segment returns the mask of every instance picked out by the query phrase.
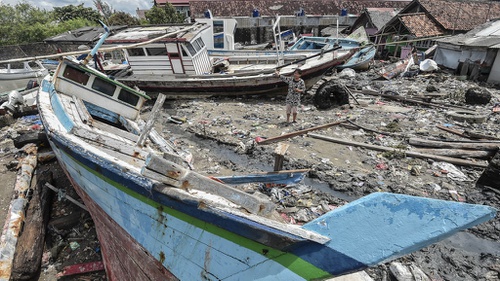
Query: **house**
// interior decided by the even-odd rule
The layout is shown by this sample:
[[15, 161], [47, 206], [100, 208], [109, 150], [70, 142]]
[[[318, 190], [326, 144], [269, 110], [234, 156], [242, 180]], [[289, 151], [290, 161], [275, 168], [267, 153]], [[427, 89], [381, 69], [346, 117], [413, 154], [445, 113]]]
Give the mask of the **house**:
[[395, 8], [365, 8], [361, 13], [356, 20], [348, 30], [349, 33], [363, 26], [368, 36], [372, 37], [388, 22], [398, 14], [401, 9]]
[[202, 18], [206, 10], [210, 10], [215, 17], [244, 16], [253, 16], [254, 9], [258, 10], [260, 15], [265, 16], [288, 15], [298, 15], [302, 8], [305, 16], [310, 15], [318, 16], [321, 15], [341, 15], [347, 13], [357, 15], [361, 13], [366, 7], [383, 8], [402, 8], [408, 4], [410, 0], [391, 0], [379, 1], [365, 0], [343, 1], [317, 0], [313, 1], [297, 0], [278, 0], [274, 1], [258, 0], [235, 0], [231, 1], [219, 0], [190, 0], [191, 15], [195, 18]]
[[[491, 1], [487, 2], [479, 1], [471, 1], [467, 2], [454, 0], [414, 0], [405, 7], [383, 27], [376, 34], [376, 43], [383, 45], [387, 44], [386, 49], [392, 52], [396, 55], [399, 51], [399, 45], [403, 45], [400, 55], [405, 56], [405, 52], [409, 52], [410, 46], [404, 46], [409, 43], [414, 43], [417, 49], [424, 50], [434, 45], [436, 39], [442, 37], [466, 32], [483, 23], [500, 17], [500, 3]], [[387, 43], [396, 42], [393, 44]]]
[[456, 70], [457, 74], [465, 76], [472, 80], [487, 80], [488, 83], [500, 84], [500, 56], [498, 55], [500, 48], [500, 20], [496, 20], [484, 24], [466, 33], [436, 40], [438, 46], [433, 59], [442, 67]]

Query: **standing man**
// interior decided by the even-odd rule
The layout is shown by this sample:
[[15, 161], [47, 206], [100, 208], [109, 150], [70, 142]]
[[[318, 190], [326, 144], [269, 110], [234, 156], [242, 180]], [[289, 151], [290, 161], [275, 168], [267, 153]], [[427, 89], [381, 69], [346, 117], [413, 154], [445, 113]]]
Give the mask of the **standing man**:
[[290, 115], [292, 115], [292, 122], [296, 123], [297, 112], [300, 105], [300, 95], [305, 92], [306, 89], [304, 80], [301, 77], [302, 73], [301, 69], [296, 68], [293, 74], [293, 77], [289, 77], [282, 75], [280, 75], [279, 70], [276, 70], [275, 75], [279, 77], [283, 81], [288, 84], [288, 93], [286, 97], [286, 109], [287, 123], [291, 122], [290, 121]]

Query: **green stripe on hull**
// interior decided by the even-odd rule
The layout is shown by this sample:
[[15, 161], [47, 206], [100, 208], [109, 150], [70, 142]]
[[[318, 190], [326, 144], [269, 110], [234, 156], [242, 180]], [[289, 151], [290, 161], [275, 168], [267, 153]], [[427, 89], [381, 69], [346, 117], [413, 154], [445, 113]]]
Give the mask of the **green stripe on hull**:
[[[62, 152], [90, 173], [116, 188], [130, 196], [146, 204], [151, 206], [160, 211], [213, 234], [257, 253], [280, 264], [294, 273], [306, 280], [310, 280], [326, 278], [332, 275], [317, 267], [295, 255], [272, 248], [252, 240], [236, 234], [199, 219], [163, 205], [153, 200], [134, 192], [123, 185], [103, 176], [103, 175], [85, 165], [64, 151], [60, 150]], [[262, 253], [266, 250], [266, 254]]]

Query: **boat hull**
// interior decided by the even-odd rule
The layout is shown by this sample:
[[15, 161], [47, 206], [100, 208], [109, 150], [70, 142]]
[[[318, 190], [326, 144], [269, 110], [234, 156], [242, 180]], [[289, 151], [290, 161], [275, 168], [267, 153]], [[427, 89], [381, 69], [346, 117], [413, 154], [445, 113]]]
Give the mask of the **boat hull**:
[[[102, 253], [108, 280], [204, 280], [212, 278], [218, 280], [306, 280], [331, 276], [328, 272], [322, 270], [305, 261], [293, 254], [282, 252], [220, 228], [207, 222], [217, 220], [224, 225], [236, 222], [233, 218], [216, 215], [212, 220], [203, 217], [214, 216], [196, 206], [181, 206], [152, 200], [161, 196], [145, 186], [138, 186], [130, 180], [118, 177], [103, 166], [85, 159], [56, 137], [50, 137], [50, 141], [58, 160], [80, 196], [88, 207], [95, 222], [98, 235], [102, 248]], [[304, 268], [308, 268], [309, 273], [303, 274]], [[294, 261], [294, 265], [286, 264], [290, 261]], [[237, 228], [242, 227], [235, 225], [229, 228]], [[351, 261], [357, 267], [361, 265]], [[135, 191], [142, 188], [142, 192]]]
[[[282, 94], [286, 93], [288, 85], [274, 75], [274, 69], [268, 70], [261, 72], [253, 72], [249, 74], [242, 73], [236, 74], [221, 74], [197, 76], [190, 76], [138, 75], [117, 78], [123, 83], [132, 87], [136, 86], [149, 93], [163, 93], [167, 95], [180, 96], [197, 96], [202, 95], [233, 96], [244, 95], [267, 94]], [[329, 61], [307, 69], [303, 68], [302, 77], [306, 84], [306, 88], [310, 88], [329, 70], [343, 63], [352, 54], [347, 54], [337, 58], [333, 58]]]

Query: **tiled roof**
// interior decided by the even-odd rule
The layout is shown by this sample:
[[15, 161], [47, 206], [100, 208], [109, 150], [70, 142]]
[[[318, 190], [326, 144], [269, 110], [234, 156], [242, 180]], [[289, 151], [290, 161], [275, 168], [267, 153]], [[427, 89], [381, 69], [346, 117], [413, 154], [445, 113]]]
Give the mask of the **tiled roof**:
[[409, 33], [413, 34], [417, 37], [428, 37], [444, 35], [445, 31], [439, 26], [430, 18], [428, 14], [422, 13], [416, 14], [406, 14], [400, 15], [400, 20], [403, 25], [408, 29]]
[[360, 14], [366, 7], [391, 8], [403, 8], [412, 1], [406, 0], [381, 1], [361, 0], [350, 1], [346, 0], [317, 0], [313, 1], [297, 0], [277, 0], [273, 1], [257, 0], [235, 0], [231, 1], [217, 0], [190, 0], [190, 9], [193, 17], [202, 17], [204, 12], [209, 9], [215, 17], [242, 16], [250, 16], [254, 8], [257, 8], [262, 16], [287, 15], [293, 15], [302, 7], [307, 15], [339, 15], [342, 9], [347, 9], [348, 14]]
[[466, 2], [462, 1], [444, 0], [420, 0], [421, 6], [431, 14], [435, 19], [440, 24], [447, 30], [452, 30], [467, 31], [472, 29], [477, 26], [490, 20], [500, 18], [500, 3], [492, 1], [487, 2], [471, 1]]
[[167, 3], [167, 2], [173, 5], [173, 6], [182, 5], [189, 6], [189, 0], [155, 0], [154, 2], [158, 5], [163, 5]]

